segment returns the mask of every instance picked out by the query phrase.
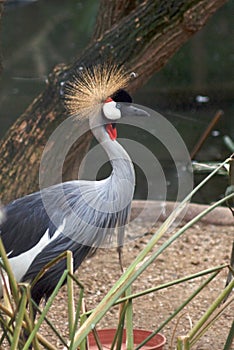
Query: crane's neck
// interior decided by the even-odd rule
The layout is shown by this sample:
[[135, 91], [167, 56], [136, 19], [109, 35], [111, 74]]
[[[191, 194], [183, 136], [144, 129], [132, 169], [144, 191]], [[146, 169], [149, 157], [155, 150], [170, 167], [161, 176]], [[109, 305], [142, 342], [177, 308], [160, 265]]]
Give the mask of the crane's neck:
[[100, 125], [100, 126], [92, 128], [92, 132], [95, 137], [104, 149], [107, 154], [110, 161], [113, 169], [112, 176], [117, 177], [120, 179], [125, 179], [132, 183], [133, 187], [135, 186], [135, 174], [133, 164], [130, 157], [126, 151], [116, 140], [112, 140], [106, 130], [106, 125]]

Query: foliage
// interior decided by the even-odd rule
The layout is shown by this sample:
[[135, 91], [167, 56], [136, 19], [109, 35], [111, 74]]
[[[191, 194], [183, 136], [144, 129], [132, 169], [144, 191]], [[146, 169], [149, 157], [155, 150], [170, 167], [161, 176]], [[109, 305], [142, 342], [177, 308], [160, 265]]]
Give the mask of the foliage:
[[[55, 346], [42, 336], [39, 332], [42, 322], [46, 322], [63, 344], [65, 349], [86, 349], [86, 337], [92, 331], [97, 340], [98, 348], [101, 348], [95, 328], [102, 317], [116, 304], [122, 304], [121, 312], [115, 340], [116, 348], [120, 348], [125, 318], [128, 349], [133, 349], [132, 312], [132, 303], [134, 299], [146, 294], [158, 291], [183, 282], [203, 276], [207, 276], [206, 280], [198, 286], [194, 292], [180, 305], [174, 311], [144, 342], [160, 331], [208, 284], [224, 269], [228, 268], [234, 274], [232, 267], [227, 265], [221, 265], [145, 290], [137, 294], [131, 294], [131, 285], [139, 276], [161, 253], [190, 227], [217, 206], [234, 197], [234, 192], [230, 193], [220, 200], [212, 205], [176, 231], [158, 248], [151, 252], [159, 240], [171, 226], [196, 191], [201, 187], [221, 169], [225, 167], [232, 159], [228, 158], [210, 174], [183, 200], [154, 234], [146, 246], [114, 285], [97, 307], [89, 312], [85, 312], [82, 305], [84, 288], [74, 276], [72, 268], [72, 257], [70, 252], [66, 252], [46, 266], [35, 279], [34, 283], [50, 267], [61, 259], [67, 258], [67, 268], [64, 272], [56, 288], [38, 317], [35, 323], [33, 317], [33, 302], [30, 297], [30, 284], [17, 284], [14, 277], [2, 243], [0, 241], [0, 247], [4, 301], [0, 305], [0, 320], [2, 331], [0, 343], [7, 342], [12, 349], [29, 349], [31, 342], [35, 349], [40, 349], [42, 344], [45, 349], [56, 350]], [[190, 349], [234, 300], [234, 294], [230, 295], [234, 287], [234, 278], [226, 287], [208, 308], [204, 314], [187, 335], [178, 337], [177, 350]], [[68, 327], [69, 339], [65, 339], [47, 319], [47, 314], [65, 278], [68, 280]], [[229, 335], [224, 350], [230, 349], [234, 333], [233, 325], [231, 325]], [[74, 302], [74, 283], [78, 285], [80, 292], [78, 302]], [[140, 343], [135, 349], [140, 349], [144, 343]]]

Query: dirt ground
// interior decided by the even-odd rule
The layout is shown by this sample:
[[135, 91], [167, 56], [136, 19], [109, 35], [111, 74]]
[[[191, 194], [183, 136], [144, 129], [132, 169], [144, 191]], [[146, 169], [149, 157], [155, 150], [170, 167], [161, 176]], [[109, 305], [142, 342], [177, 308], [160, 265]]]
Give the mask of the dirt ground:
[[[148, 268], [134, 284], [132, 288], [133, 292], [139, 291], [213, 267], [229, 262], [234, 234], [233, 226], [230, 222], [230, 215], [226, 208], [225, 215], [214, 212], [210, 219], [196, 224], [185, 233], [174, 243], [152, 264]], [[200, 277], [183, 283], [133, 300], [134, 316], [134, 324], [136, 328], [155, 330], [207, 277]], [[121, 275], [116, 249], [101, 249], [95, 256], [85, 261], [76, 274], [79, 280], [85, 286], [85, 301], [87, 310], [94, 308]], [[176, 340], [178, 335], [185, 335], [203, 314], [224, 288], [228, 271], [224, 269], [186, 308], [177, 315], [175, 319], [165, 326], [161, 331], [167, 339], [164, 349], [169, 350], [175, 349]], [[219, 350], [223, 349], [229, 330], [233, 321], [234, 307], [232, 303], [203, 337], [192, 348], [198, 350]], [[151, 221], [145, 220], [132, 224], [130, 231], [139, 234], [139, 238], [124, 246], [124, 266], [127, 268], [151, 238], [151, 233], [143, 235], [151, 225]], [[63, 287], [59, 293], [50, 313], [50, 317], [58, 328], [66, 335], [68, 326], [67, 315], [67, 304], [66, 287]], [[98, 325], [98, 328], [116, 327], [118, 318], [118, 307], [114, 307]], [[42, 333], [50, 338], [48, 327], [44, 326]], [[172, 233], [168, 233], [159, 241], [160, 245]], [[60, 349], [64, 347], [55, 339], [56, 348]], [[226, 222], [226, 212], [228, 217]]]

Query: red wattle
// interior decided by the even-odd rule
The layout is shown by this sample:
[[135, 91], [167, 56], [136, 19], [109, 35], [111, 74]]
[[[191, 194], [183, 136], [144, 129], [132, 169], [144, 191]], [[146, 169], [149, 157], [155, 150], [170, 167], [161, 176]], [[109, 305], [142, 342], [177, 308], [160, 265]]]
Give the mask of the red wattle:
[[112, 102], [113, 101], [111, 97], [108, 97], [105, 101], [105, 103]]
[[112, 124], [107, 124], [106, 126], [106, 130], [108, 133], [111, 140], [116, 140], [117, 136], [117, 131], [116, 127], [113, 127]]

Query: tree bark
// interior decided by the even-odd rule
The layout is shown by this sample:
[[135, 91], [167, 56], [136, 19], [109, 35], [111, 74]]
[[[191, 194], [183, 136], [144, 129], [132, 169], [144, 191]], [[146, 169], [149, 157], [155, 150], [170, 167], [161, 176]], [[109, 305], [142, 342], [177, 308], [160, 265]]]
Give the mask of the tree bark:
[[[160, 1], [150, 0], [140, 3], [136, 1], [132, 2], [101, 0], [100, 7], [94, 39], [73, 65], [67, 65], [63, 64], [56, 66], [49, 76], [46, 88], [33, 102], [10, 129], [0, 145], [0, 190], [2, 201], [6, 203], [12, 199], [34, 191], [38, 189], [38, 171], [42, 152], [48, 138], [53, 131], [66, 117], [62, 101], [64, 83], [71, 79], [75, 70], [82, 66], [87, 66], [101, 62], [105, 60], [125, 66], [128, 72], [135, 72], [134, 77], [129, 84], [128, 89], [131, 93], [141, 86], [156, 72], [165, 65], [172, 55], [195, 33], [202, 28], [215, 11], [228, 0], [168, 0]], [[63, 180], [68, 180], [77, 176], [77, 169], [90, 144], [92, 137], [90, 133], [80, 138], [73, 146], [64, 164]]]
[[116, 24], [129, 14], [129, 13], [135, 9], [138, 3], [136, 0], [116, 1], [100, 0], [99, 10], [98, 13], [95, 27], [94, 32], [93, 41], [99, 40], [100, 41], [104, 33], [109, 30]]
[[[1, 22], [3, 10], [3, 4], [0, 0], [0, 32], [1, 30]], [[0, 51], [0, 75], [2, 71], [2, 55]], [[1, 47], [1, 41], [0, 43], [0, 49]]]

